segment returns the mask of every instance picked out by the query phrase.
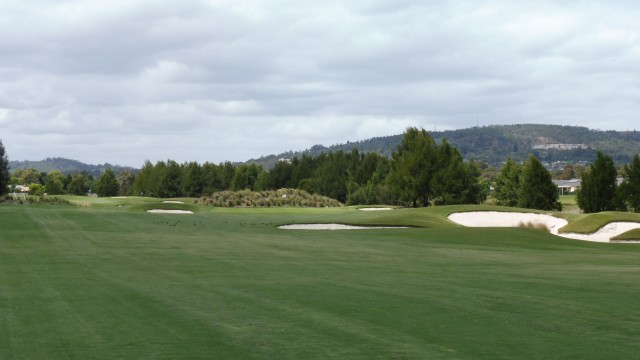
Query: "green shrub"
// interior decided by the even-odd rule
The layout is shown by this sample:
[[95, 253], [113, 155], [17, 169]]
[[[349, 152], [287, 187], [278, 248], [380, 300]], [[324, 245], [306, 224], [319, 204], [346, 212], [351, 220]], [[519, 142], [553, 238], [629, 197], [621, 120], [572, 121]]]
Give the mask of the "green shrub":
[[264, 191], [256, 192], [248, 190], [232, 191], [224, 191], [213, 193], [210, 197], [206, 197], [196, 200], [197, 204], [222, 207], [326, 207], [339, 207], [344, 205], [336, 200], [315, 194], [313, 195], [303, 190], [291, 189], [280, 189], [273, 191]]

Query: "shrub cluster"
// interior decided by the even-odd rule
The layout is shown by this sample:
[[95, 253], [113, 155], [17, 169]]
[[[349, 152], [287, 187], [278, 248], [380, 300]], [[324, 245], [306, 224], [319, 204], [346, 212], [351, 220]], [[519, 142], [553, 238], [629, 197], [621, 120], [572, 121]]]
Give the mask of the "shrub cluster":
[[285, 188], [272, 191], [252, 191], [248, 190], [236, 191], [224, 191], [213, 193], [211, 197], [203, 197], [195, 201], [198, 204], [221, 207], [339, 207], [343, 205], [336, 200], [323, 196], [315, 194], [311, 194], [303, 190]]
[[71, 205], [71, 202], [65, 199], [53, 196], [28, 196], [24, 197], [20, 196], [18, 197], [14, 197], [11, 195], [5, 195], [4, 198], [4, 202], [12, 204], [37, 204], [60, 205]]

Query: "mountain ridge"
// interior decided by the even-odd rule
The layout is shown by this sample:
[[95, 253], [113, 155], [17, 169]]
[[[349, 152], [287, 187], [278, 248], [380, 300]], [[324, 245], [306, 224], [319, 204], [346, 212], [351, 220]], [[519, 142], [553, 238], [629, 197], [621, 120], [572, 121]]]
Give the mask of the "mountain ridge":
[[60, 170], [64, 175], [86, 172], [94, 176], [100, 176], [107, 168], [111, 168], [117, 173], [124, 171], [138, 172], [140, 169], [126, 166], [113, 165], [108, 163], [94, 165], [83, 163], [77, 160], [59, 157], [49, 157], [45, 159], [37, 161], [26, 160], [22, 161], [9, 161], [9, 168], [12, 173], [19, 169], [25, 169], [33, 168], [41, 172], [49, 172], [55, 170]]
[[[533, 155], [546, 162], [562, 161], [569, 162], [591, 162], [595, 157], [596, 150], [600, 150], [613, 158], [616, 163], [623, 164], [629, 163], [634, 154], [640, 153], [640, 132], [634, 130], [630, 131], [598, 130], [575, 126], [534, 124], [517, 124], [513, 125], [491, 125], [461, 129], [429, 132], [436, 142], [445, 139], [459, 149], [465, 159], [482, 161], [497, 167], [509, 157], [517, 161], [524, 161], [529, 155]], [[256, 159], [251, 159], [236, 164], [248, 164], [255, 163], [269, 169], [282, 159], [288, 160], [305, 155], [314, 156], [333, 151], [351, 151], [355, 149], [361, 152], [376, 152], [389, 157], [401, 141], [402, 134], [380, 136], [362, 140], [327, 146], [316, 144], [307, 149], [298, 151], [291, 150], [277, 154], [264, 155]], [[40, 172], [59, 170], [66, 174], [85, 171], [95, 176], [99, 175], [108, 168], [112, 168], [117, 173], [121, 171], [139, 172], [139, 169], [126, 166], [112, 165], [108, 163], [95, 165], [86, 164], [76, 160], [56, 157], [37, 161], [9, 161], [9, 167], [12, 172], [18, 169], [36, 168]]]
[[[465, 159], [482, 161], [497, 167], [509, 157], [518, 161], [523, 161], [531, 154], [543, 161], [590, 162], [595, 158], [596, 150], [600, 150], [611, 156], [618, 163], [628, 163], [634, 155], [640, 153], [640, 132], [634, 131], [597, 130], [576, 126], [534, 124], [516, 124], [512, 125], [491, 125], [461, 129], [429, 132], [436, 142], [445, 139], [459, 149]], [[250, 159], [245, 163], [256, 163], [270, 169], [279, 159], [290, 159], [297, 156], [317, 156], [322, 153], [341, 150], [348, 151], [355, 149], [364, 152], [374, 151], [389, 157], [403, 138], [401, 134], [373, 138], [329, 146], [315, 145], [308, 149], [300, 151], [291, 151], [263, 156], [256, 159]]]

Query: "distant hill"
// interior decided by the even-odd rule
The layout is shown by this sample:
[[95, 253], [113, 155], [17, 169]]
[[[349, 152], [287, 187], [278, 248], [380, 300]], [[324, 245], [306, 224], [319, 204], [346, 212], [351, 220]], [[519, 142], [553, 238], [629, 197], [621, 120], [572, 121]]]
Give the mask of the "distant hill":
[[[546, 162], [562, 161], [571, 162], [589, 162], [593, 160], [598, 149], [613, 157], [617, 163], [629, 163], [634, 154], [640, 153], [640, 132], [632, 131], [608, 131], [594, 130], [584, 127], [534, 124], [523, 124], [519, 125], [496, 125], [455, 130], [429, 132], [437, 142], [444, 138], [459, 149], [466, 159], [483, 161], [492, 165], [499, 165], [509, 157], [515, 160], [524, 160], [531, 154]], [[247, 163], [258, 163], [269, 169], [280, 159], [289, 159], [303, 155], [316, 156], [322, 153], [341, 150], [348, 151], [355, 149], [364, 152], [377, 152], [388, 157], [397, 147], [403, 135], [399, 134], [326, 147], [321, 145], [316, 145], [306, 150], [270, 155], [247, 161]]]
[[64, 175], [78, 173], [83, 171], [91, 174], [95, 177], [100, 175], [108, 168], [112, 168], [117, 173], [124, 170], [138, 172], [139, 170], [134, 168], [108, 164], [108, 163], [96, 165], [86, 164], [79, 161], [63, 158], [49, 158], [39, 161], [9, 161], [9, 168], [11, 172], [20, 169], [25, 169], [34, 168], [40, 172], [49, 172], [55, 170], [60, 170]]

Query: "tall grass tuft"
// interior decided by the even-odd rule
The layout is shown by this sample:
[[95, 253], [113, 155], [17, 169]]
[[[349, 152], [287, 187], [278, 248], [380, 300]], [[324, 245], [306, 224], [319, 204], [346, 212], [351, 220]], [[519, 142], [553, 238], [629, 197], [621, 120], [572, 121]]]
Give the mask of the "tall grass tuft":
[[233, 191], [225, 191], [213, 193], [210, 197], [203, 197], [196, 200], [196, 204], [221, 207], [340, 207], [344, 205], [334, 199], [316, 194], [311, 194], [303, 190], [283, 188], [278, 190], [254, 192], [249, 190]]
[[543, 223], [528, 221], [530, 222], [520, 222], [517, 227], [524, 228], [535, 229], [549, 231], [549, 228]]

